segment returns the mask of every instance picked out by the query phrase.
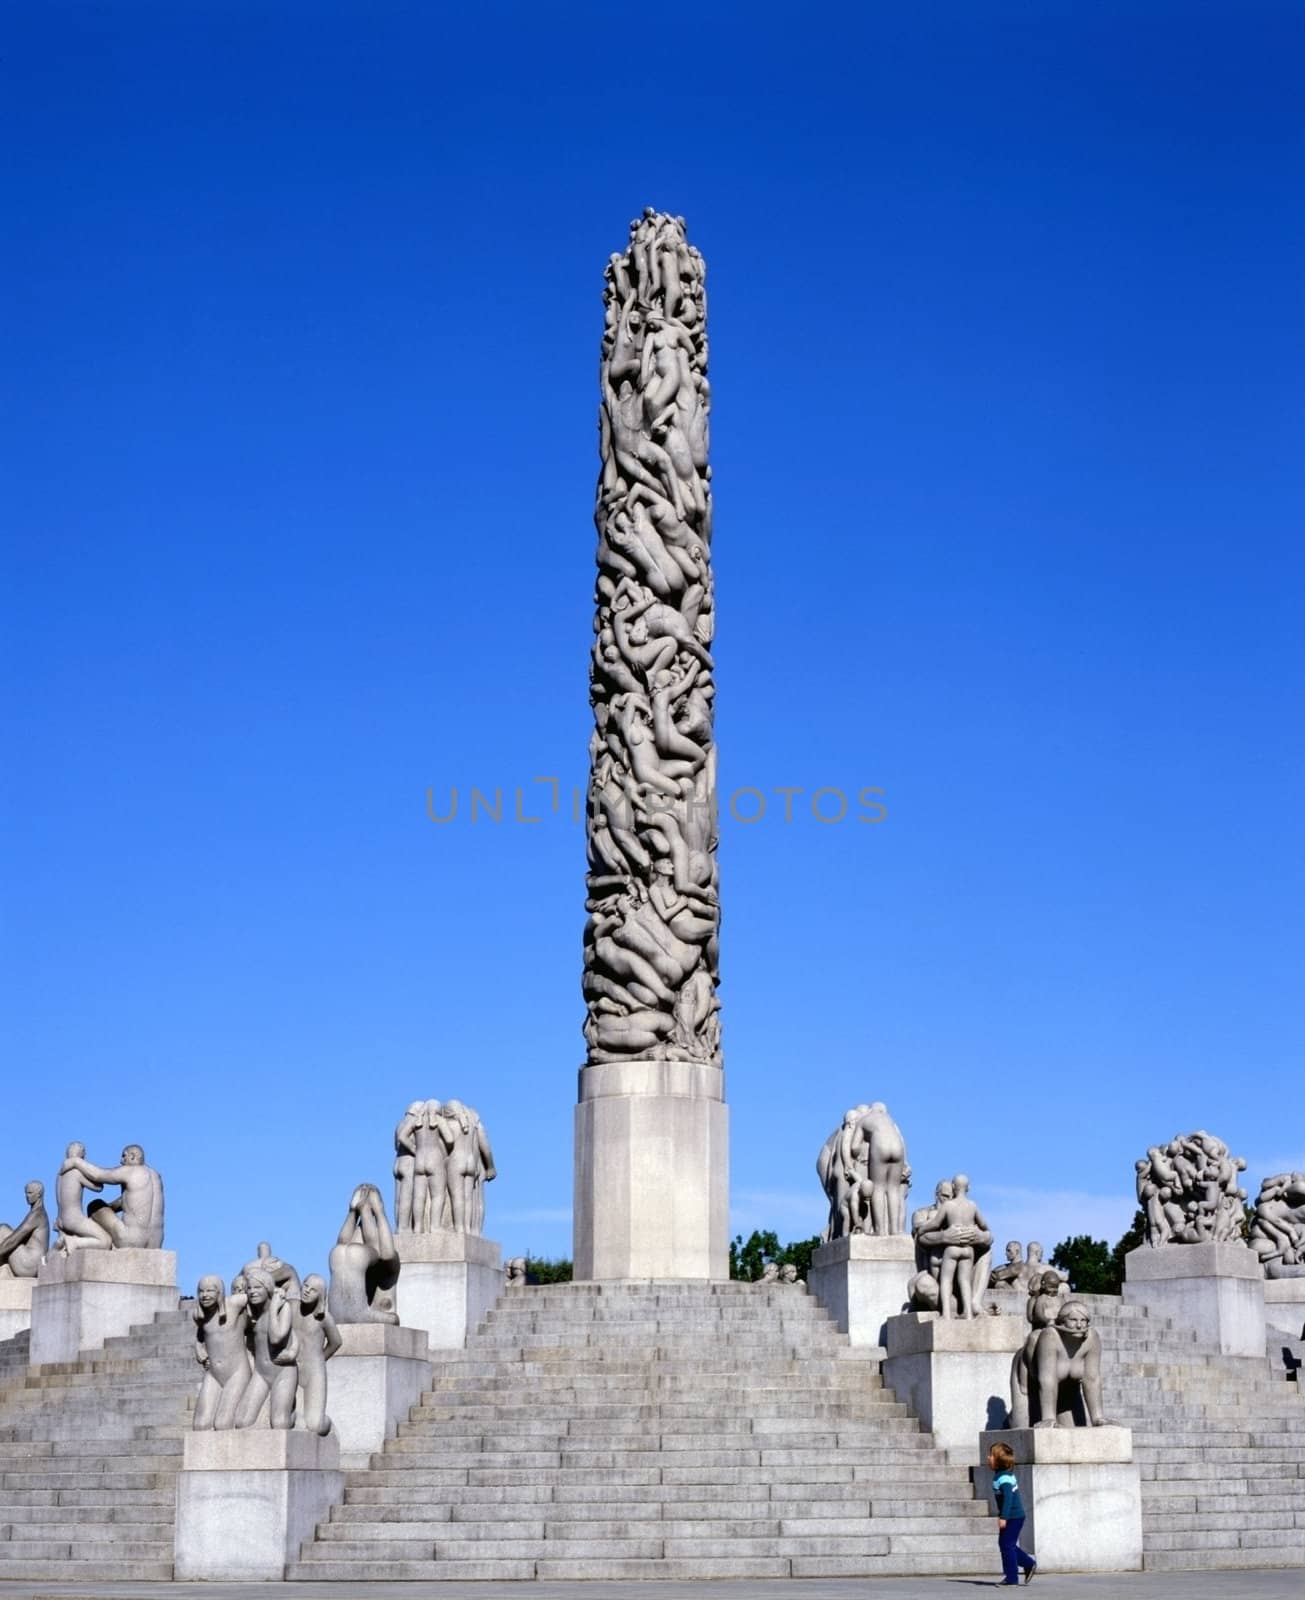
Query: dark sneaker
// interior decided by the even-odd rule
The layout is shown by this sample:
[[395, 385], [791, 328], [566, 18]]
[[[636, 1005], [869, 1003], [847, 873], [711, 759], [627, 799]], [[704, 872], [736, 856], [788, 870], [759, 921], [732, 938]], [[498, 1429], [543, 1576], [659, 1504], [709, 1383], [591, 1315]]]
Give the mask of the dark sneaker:
[[1023, 1576], [1023, 1581], [1026, 1585], [1032, 1581], [1037, 1571], [1037, 1564], [1035, 1561], [1033, 1565], [1025, 1569]]

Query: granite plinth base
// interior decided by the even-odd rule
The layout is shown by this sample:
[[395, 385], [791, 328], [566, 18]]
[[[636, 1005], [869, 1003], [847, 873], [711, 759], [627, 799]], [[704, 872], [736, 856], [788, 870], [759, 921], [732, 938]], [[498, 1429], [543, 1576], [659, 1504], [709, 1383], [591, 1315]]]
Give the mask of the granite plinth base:
[[346, 1469], [367, 1467], [373, 1454], [379, 1452], [431, 1383], [432, 1370], [427, 1335], [424, 1329], [374, 1323], [338, 1325], [342, 1343], [328, 1366], [328, 1409], [340, 1449], [340, 1465]]
[[1027, 1324], [1013, 1317], [984, 1315], [973, 1319], [944, 1319], [934, 1312], [912, 1312], [887, 1318], [885, 1325], [886, 1358], [882, 1370], [885, 1382], [931, 1434], [952, 1460], [972, 1461], [976, 1435], [1007, 1421], [1012, 1357], [1027, 1336]]
[[500, 1245], [483, 1237], [440, 1229], [428, 1233], [400, 1232], [394, 1235], [402, 1266], [395, 1292], [401, 1327], [425, 1331], [431, 1349], [464, 1348], [469, 1332], [474, 1331], [497, 1300], [504, 1287]]
[[0, 1341], [10, 1339], [31, 1327], [32, 1309], [32, 1298], [36, 1280], [32, 1278], [0, 1278]]
[[179, 1580], [230, 1581], [277, 1581], [284, 1578], [287, 1564], [297, 1559], [301, 1546], [344, 1494], [339, 1445], [333, 1434], [324, 1438], [302, 1430], [251, 1429], [193, 1432], [185, 1435], [182, 1471], [178, 1474], [174, 1555], [175, 1576]]
[[125, 1248], [109, 1250], [76, 1250], [66, 1256], [52, 1254], [43, 1262], [32, 1294], [30, 1360], [33, 1365], [75, 1361], [81, 1352], [98, 1350], [108, 1338], [127, 1333], [132, 1327], [150, 1324], [157, 1314], [177, 1310], [176, 1253], [166, 1250]]
[[1027, 1518], [1020, 1544], [1037, 1558], [1041, 1573], [1138, 1571], [1142, 1565], [1142, 1523], [1140, 1471], [1133, 1459], [1131, 1428], [1107, 1426], [984, 1431], [979, 1439], [979, 1465], [974, 1472], [976, 1488], [991, 1500], [993, 1475], [986, 1463], [990, 1446], [1003, 1442], [1013, 1450]]
[[1287, 1278], [1283, 1279], [1267, 1279], [1264, 1284], [1265, 1319], [1267, 1328], [1294, 1341], [1305, 1337], [1305, 1278]]
[[579, 1101], [575, 1112], [574, 1271], [576, 1280], [728, 1279], [728, 1111], [724, 1101], [723, 1072], [717, 1067], [681, 1061], [639, 1061], [585, 1066], [579, 1073]]
[[853, 1234], [819, 1246], [813, 1253], [807, 1281], [810, 1292], [822, 1304], [853, 1345], [879, 1346], [883, 1344], [886, 1318], [902, 1313], [907, 1299], [907, 1286], [915, 1270], [914, 1242], [905, 1235], [880, 1236]]
[[1143, 1245], [1125, 1256], [1124, 1302], [1145, 1305], [1155, 1314], [1170, 1317], [1176, 1324], [1194, 1329], [1208, 1352], [1262, 1358], [1266, 1355], [1265, 1282], [1261, 1265], [1254, 1252], [1239, 1243]]

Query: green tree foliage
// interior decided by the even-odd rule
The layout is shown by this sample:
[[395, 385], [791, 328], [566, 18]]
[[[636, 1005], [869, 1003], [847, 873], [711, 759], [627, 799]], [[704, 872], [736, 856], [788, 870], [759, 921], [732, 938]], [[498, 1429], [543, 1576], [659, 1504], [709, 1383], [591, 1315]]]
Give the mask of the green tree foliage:
[[767, 1261], [781, 1266], [791, 1264], [797, 1268], [799, 1278], [805, 1282], [810, 1266], [812, 1253], [820, 1242], [819, 1236], [780, 1245], [777, 1234], [770, 1230], [754, 1230], [746, 1242], [740, 1234], [731, 1241], [729, 1259], [730, 1277], [736, 1280], [754, 1282], [760, 1279]]
[[571, 1282], [573, 1278], [573, 1262], [569, 1259], [551, 1259], [526, 1256], [527, 1283], [546, 1284]]
[[1107, 1241], [1094, 1239], [1085, 1234], [1071, 1237], [1057, 1245], [1051, 1256], [1051, 1265], [1064, 1273], [1068, 1278], [1071, 1289], [1077, 1293], [1112, 1294], [1119, 1292], [1111, 1249]]

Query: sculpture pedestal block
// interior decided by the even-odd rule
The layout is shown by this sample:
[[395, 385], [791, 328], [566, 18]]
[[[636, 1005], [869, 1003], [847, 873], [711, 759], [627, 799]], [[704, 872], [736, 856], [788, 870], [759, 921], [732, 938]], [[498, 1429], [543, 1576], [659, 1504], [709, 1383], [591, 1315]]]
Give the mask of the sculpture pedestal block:
[[[1299, 1278], [1267, 1279], [1264, 1284], [1265, 1317], [1267, 1328], [1294, 1341], [1305, 1337], [1305, 1277]], [[0, 1296], [3, 1296], [4, 1285], [0, 1283]], [[0, 1297], [0, 1307], [5, 1303]]]
[[583, 1066], [575, 1117], [574, 1272], [576, 1280], [728, 1279], [728, 1110], [724, 1103], [723, 1072], [715, 1066], [675, 1061], [638, 1061]]
[[108, 1338], [125, 1334], [133, 1327], [150, 1324], [158, 1313], [177, 1310], [176, 1253], [159, 1249], [75, 1250], [67, 1256], [51, 1254], [42, 1264], [32, 1295], [30, 1361], [34, 1365], [78, 1360], [79, 1353], [100, 1349]]
[[901, 1314], [907, 1298], [907, 1286], [915, 1270], [915, 1249], [912, 1239], [905, 1235], [877, 1236], [853, 1233], [820, 1246], [814, 1251], [807, 1281], [809, 1290], [824, 1307], [853, 1345], [879, 1346], [884, 1344], [884, 1327], [888, 1317]]
[[967, 1320], [941, 1318], [936, 1312], [913, 1312], [887, 1318], [885, 1326], [886, 1357], [882, 1369], [884, 1381], [953, 1460], [972, 1461], [976, 1435], [1007, 1420], [1012, 1358], [1027, 1337], [1027, 1324], [1013, 1317], [985, 1316]]
[[985, 1431], [980, 1438], [980, 1465], [974, 1473], [976, 1488], [991, 1499], [993, 1474], [986, 1463], [990, 1446], [1002, 1442], [1012, 1448], [1027, 1518], [1020, 1544], [1039, 1561], [1040, 1573], [1138, 1571], [1142, 1566], [1142, 1525], [1140, 1473], [1132, 1454], [1132, 1430], [1124, 1427], [1092, 1427]]
[[1266, 1352], [1265, 1317], [1265, 1281], [1259, 1259], [1247, 1246], [1231, 1243], [1141, 1245], [1125, 1257], [1124, 1302], [1144, 1305], [1156, 1314], [1171, 1317], [1176, 1324], [1196, 1330], [1206, 1350], [1218, 1353], [1263, 1358]]
[[387, 1438], [392, 1437], [430, 1384], [432, 1370], [425, 1329], [373, 1323], [339, 1325], [342, 1344], [328, 1365], [328, 1410], [340, 1447], [340, 1465], [346, 1469], [367, 1467], [373, 1454], [381, 1451]]
[[344, 1481], [337, 1438], [302, 1431], [258, 1428], [194, 1432], [185, 1435], [182, 1468], [177, 1480], [174, 1562], [177, 1580], [279, 1581], [317, 1525], [343, 1497]]
[[7, 1340], [31, 1327], [32, 1313], [32, 1299], [36, 1280], [32, 1278], [0, 1278], [0, 1340]]
[[402, 1327], [424, 1330], [432, 1349], [465, 1347], [467, 1336], [495, 1304], [504, 1287], [500, 1245], [482, 1237], [442, 1229], [426, 1233], [402, 1231], [394, 1235], [402, 1266], [396, 1288], [396, 1306]]

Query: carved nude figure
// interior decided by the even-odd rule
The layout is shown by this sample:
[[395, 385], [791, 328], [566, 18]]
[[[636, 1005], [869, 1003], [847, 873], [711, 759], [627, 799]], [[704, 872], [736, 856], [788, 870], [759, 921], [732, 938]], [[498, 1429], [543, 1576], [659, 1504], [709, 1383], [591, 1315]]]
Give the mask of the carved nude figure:
[[1054, 1325], [1061, 1311], [1067, 1286], [1056, 1269], [1043, 1269], [1030, 1284], [1030, 1292], [1026, 1310], [1030, 1331], [1022, 1347], [1016, 1353], [1012, 1361], [1010, 1418], [1008, 1426], [1012, 1428], [1024, 1428], [1030, 1425], [1029, 1381], [1040, 1332]]
[[204, 1371], [193, 1421], [194, 1430], [233, 1429], [240, 1404], [252, 1372], [247, 1343], [248, 1321], [244, 1294], [234, 1290], [230, 1297], [224, 1295], [222, 1280], [216, 1276], [205, 1276], [198, 1281], [194, 1319], [196, 1330], [196, 1358]]
[[85, 1155], [84, 1144], [75, 1140], [67, 1146], [65, 1159], [56, 1178], [56, 1227], [59, 1233], [57, 1248], [64, 1256], [77, 1248], [111, 1248], [111, 1242], [106, 1232], [87, 1217], [83, 1210], [83, 1197], [86, 1190], [99, 1194], [103, 1185], [91, 1181], [77, 1164]]
[[1038, 1333], [1030, 1365], [1030, 1385], [1037, 1393], [1038, 1415], [1033, 1424], [1037, 1428], [1106, 1425], [1102, 1404], [1100, 1335], [1090, 1325], [1090, 1316], [1083, 1302], [1070, 1299], [1062, 1304], [1055, 1324]]
[[306, 1430], [323, 1436], [331, 1432], [331, 1421], [326, 1411], [327, 1393], [327, 1363], [340, 1347], [341, 1337], [328, 1305], [327, 1285], [320, 1275], [310, 1274], [303, 1279], [299, 1301], [293, 1309], [294, 1340], [297, 1346], [297, 1373], [302, 1400], [301, 1423]]
[[396, 1183], [395, 1212], [395, 1228], [401, 1231], [414, 1230], [415, 1174], [416, 1149], [415, 1138], [416, 1129], [424, 1116], [426, 1102], [416, 1101], [411, 1104], [396, 1128], [394, 1138], [396, 1155], [393, 1170]]
[[294, 1332], [293, 1303], [265, 1269], [253, 1265], [244, 1272], [248, 1322], [247, 1339], [252, 1359], [252, 1373], [236, 1412], [235, 1425], [240, 1428], [255, 1426], [266, 1407], [271, 1428], [285, 1430], [292, 1428], [298, 1381], [298, 1343]]
[[49, 1245], [50, 1235], [49, 1219], [44, 1204], [44, 1185], [38, 1179], [27, 1182], [24, 1192], [28, 1207], [27, 1214], [13, 1227], [0, 1223], [0, 1278], [35, 1278]]
[[349, 1208], [329, 1258], [330, 1282], [328, 1301], [333, 1320], [340, 1323], [380, 1322], [396, 1325], [399, 1320], [392, 1297], [400, 1273], [400, 1259], [380, 1192], [373, 1184], [361, 1184], [352, 1192]]
[[483, 1184], [497, 1176], [487, 1136], [477, 1114], [455, 1099], [445, 1102], [441, 1128], [447, 1147], [448, 1189], [454, 1232], [480, 1234], [483, 1227], [484, 1209]]
[[969, 1197], [969, 1179], [963, 1173], [952, 1180], [950, 1197], [941, 1199], [928, 1227], [919, 1234], [920, 1243], [939, 1249], [938, 1291], [940, 1316], [946, 1319], [953, 1317], [956, 1301], [961, 1319], [973, 1318], [987, 1288], [987, 1271], [979, 1268], [979, 1260], [990, 1260], [991, 1234], [977, 1206]]
[[904, 1198], [907, 1175], [905, 1143], [900, 1130], [882, 1102], [872, 1102], [844, 1134], [847, 1164], [851, 1170], [865, 1165], [869, 1182], [870, 1233], [880, 1236], [901, 1233], [904, 1229]]
[[85, 1220], [100, 1230], [110, 1246], [117, 1248], [161, 1248], [163, 1239], [164, 1205], [162, 1181], [158, 1173], [146, 1164], [142, 1147], [134, 1144], [123, 1148], [120, 1165], [114, 1168], [100, 1168], [85, 1161], [84, 1157], [68, 1156], [61, 1171], [61, 1176], [71, 1167], [93, 1186], [120, 1185], [121, 1194], [112, 1201], [95, 1201], [91, 1203]]

